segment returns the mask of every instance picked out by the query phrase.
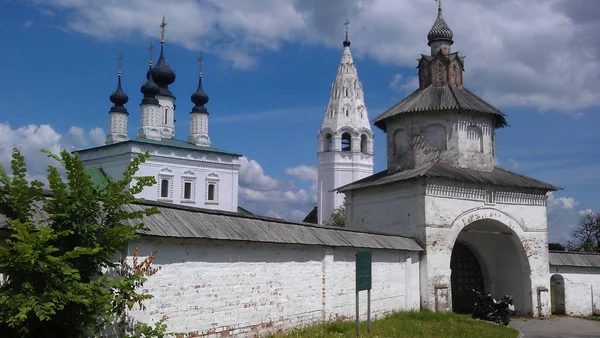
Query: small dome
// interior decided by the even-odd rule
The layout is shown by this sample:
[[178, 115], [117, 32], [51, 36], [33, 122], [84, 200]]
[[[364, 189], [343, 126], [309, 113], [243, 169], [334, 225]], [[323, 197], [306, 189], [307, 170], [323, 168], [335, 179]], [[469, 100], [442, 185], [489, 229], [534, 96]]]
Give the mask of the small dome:
[[176, 77], [175, 73], [172, 69], [166, 62], [164, 56], [164, 47], [165, 46], [161, 45], [161, 52], [157, 64], [153, 67], [151, 72], [154, 82], [160, 87], [165, 87], [171, 84], [175, 81]]
[[123, 91], [121, 83], [121, 74], [119, 70], [118, 80], [118, 84], [117, 88], [113, 94], [109, 97], [110, 101], [115, 105], [109, 110], [112, 112], [127, 112], [127, 110], [124, 106], [128, 101], [129, 99], [125, 92]]
[[351, 43], [346, 35], [346, 39], [343, 42], [343, 46], [346, 47], [350, 47]]
[[453, 44], [453, 33], [445, 21], [442, 15], [441, 7], [438, 11], [438, 15], [436, 20], [434, 24], [429, 32], [427, 36], [429, 43], [430, 46], [432, 42], [442, 40], [450, 42], [450, 44]]
[[142, 86], [140, 90], [144, 97], [142, 101], [143, 104], [158, 104], [158, 99], [154, 98], [160, 91], [159, 87], [153, 80], [153, 76], [151, 76], [151, 72], [152, 68], [150, 68], [146, 76], [147, 80]]
[[209, 97], [204, 91], [202, 87], [202, 77], [200, 74], [199, 79], [199, 81], [197, 91], [191, 95], [191, 100], [195, 105], [195, 107], [202, 107], [209, 102]]

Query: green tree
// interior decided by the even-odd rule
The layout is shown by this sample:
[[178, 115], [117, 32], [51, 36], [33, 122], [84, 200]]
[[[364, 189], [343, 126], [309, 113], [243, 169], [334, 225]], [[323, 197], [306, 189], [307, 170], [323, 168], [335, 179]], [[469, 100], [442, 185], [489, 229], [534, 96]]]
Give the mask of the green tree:
[[140, 165], [148, 158], [149, 154], [142, 154], [131, 161], [120, 179], [113, 182], [101, 190], [94, 185], [78, 155], [63, 151], [58, 156], [44, 151], [50, 157], [58, 161], [65, 173], [64, 182], [58, 167], [48, 166], [48, 187], [51, 193], [44, 196], [42, 183], [38, 181], [27, 181], [25, 160], [17, 149], [13, 149], [10, 177], [0, 165], [0, 182], [3, 186], [0, 195], [0, 212], [8, 217], [12, 233], [0, 250], [0, 270], [6, 279], [0, 286], [0, 336], [5, 338], [20, 337], [82, 337], [97, 336], [111, 322], [122, 317], [124, 309], [152, 296], [133, 292], [153, 270], [125, 274], [119, 273], [123, 265], [115, 261], [115, 255], [125, 249], [128, 242], [138, 236], [137, 232], [145, 228], [140, 218], [156, 213], [156, 207], [132, 212], [122, 207], [138, 200], [134, 196], [145, 188], [155, 184], [154, 177], [134, 177]]
[[579, 225], [573, 231], [571, 236], [572, 238], [567, 245], [569, 251], [582, 252], [596, 252], [600, 253], [600, 214], [592, 213], [587, 213], [580, 218]]
[[343, 204], [338, 207], [334, 209], [331, 215], [330, 220], [325, 223], [328, 225], [343, 227], [345, 226], [345, 205]]

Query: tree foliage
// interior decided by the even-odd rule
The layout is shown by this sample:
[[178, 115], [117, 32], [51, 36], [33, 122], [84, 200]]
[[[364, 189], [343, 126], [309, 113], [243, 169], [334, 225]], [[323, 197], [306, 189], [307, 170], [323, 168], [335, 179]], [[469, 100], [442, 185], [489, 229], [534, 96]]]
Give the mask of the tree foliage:
[[587, 213], [581, 217], [579, 224], [573, 231], [571, 237], [572, 237], [567, 246], [569, 251], [582, 252], [595, 252], [600, 253], [600, 214], [592, 213]]
[[345, 205], [343, 204], [338, 207], [334, 209], [331, 215], [330, 220], [325, 224], [329, 225], [343, 227], [345, 226]]
[[554, 243], [548, 243], [548, 248], [549, 250], [558, 251], [566, 251], [566, 247], [560, 243], [556, 243], [556, 242]]
[[[0, 181], [3, 186], [0, 195], [0, 212], [8, 217], [12, 234], [0, 248], [0, 270], [5, 279], [0, 286], [0, 336], [4, 338], [21, 337], [82, 337], [97, 336], [108, 323], [122, 316], [124, 309], [151, 296], [134, 292], [154, 270], [149, 268], [154, 256], [142, 262], [148, 269], [136, 269], [119, 263], [115, 256], [123, 251], [129, 241], [137, 237], [137, 232], [144, 228], [141, 218], [156, 213], [156, 207], [134, 212], [122, 207], [138, 200], [134, 196], [155, 183], [154, 177], [135, 177], [138, 167], [150, 156], [144, 153], [131, 161], [120, 179], [113, 182], [101, 190], [94, 185], [78, 155], [63, 151], [58, 155], [43, 151], [63, 167], [48, 166], [48, 187], [51, 193], [44, 195], [42, 182], [28, 181], [25, 160], [17, 149], [13, 149], [10, 176], [0, 165]], [[65, 181], [59, 174], [64, 171]]]

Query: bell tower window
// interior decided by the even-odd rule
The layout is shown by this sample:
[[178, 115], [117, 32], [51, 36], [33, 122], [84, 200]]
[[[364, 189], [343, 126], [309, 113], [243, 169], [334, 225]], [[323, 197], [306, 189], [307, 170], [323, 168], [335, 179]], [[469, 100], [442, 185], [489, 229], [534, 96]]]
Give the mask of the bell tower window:
[[332, 149], [332, 135], [330, 134], [326, 134], [323, 140], [323, 151], [326, 152], [330, 152]]
[[344, 151], [351, 151], [352, 149], [352, 144], [351, 135], [348, 133], [346, 132], [342, 134], [341, 143], [341, 150]]
[[368, 139], [366, 135], [364, 134], [362, 135], [361, 136], [361, 152], [366, 154], [368, 151]]

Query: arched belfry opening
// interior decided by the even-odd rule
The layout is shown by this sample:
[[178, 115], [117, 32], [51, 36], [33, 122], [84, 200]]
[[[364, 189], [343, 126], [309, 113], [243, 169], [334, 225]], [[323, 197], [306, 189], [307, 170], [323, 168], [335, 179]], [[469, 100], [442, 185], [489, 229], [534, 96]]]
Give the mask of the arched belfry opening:
[[550, 295], [551, 297], [551, 315], [566, 315], [565, 296], [565, 292], [564, 279], [562, 275], [558, 274], [553, 274], [550, 279], [551, 291]]
[[328, 152], [332, 151], [333, 140], [332, 139], [332, 135], [328, 133], [325, 136], [323, 139], [323, 150], [324, 152]]
[[531, 315], [533, 311], [531, 288], [530, 268], [528, 258], [520, 238], [511, 228], [499, 221], [491, 219], [481, 219], [471, 223], [462, 229], [456, 239], [451, 258], [451, 286], [453, 311], [463, 313], [472, 311], [473, 305], [472, 289], [492, 294], [494, 298], [499, 299], [504, 295], [512, 295], [513, 303], [518, 314]]
[[351, 151], [352, 149], [352, 138], [350, 134], [351, 133], [346, 132], [342, 134], [341, 141], [341, 150], [344, 151]]
[[362, 134], [361, 137], [361, 152], [364, 153], [368, 153], [368, 139], [366, 135], [364, 134]]

